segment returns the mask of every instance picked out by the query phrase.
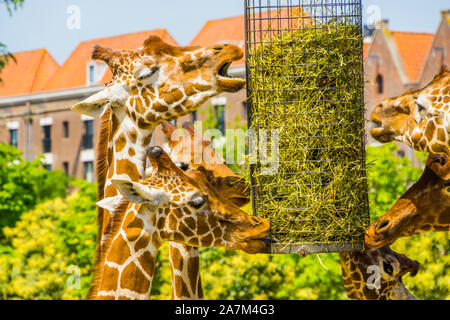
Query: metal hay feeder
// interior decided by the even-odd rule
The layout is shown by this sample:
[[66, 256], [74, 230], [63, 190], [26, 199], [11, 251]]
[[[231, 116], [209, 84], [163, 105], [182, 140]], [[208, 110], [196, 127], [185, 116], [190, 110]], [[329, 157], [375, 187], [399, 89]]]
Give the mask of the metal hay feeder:
[[266, 164], [258, 158], [257, 162], [250, 165], [253, 214], [271, 220], [271, 236], [280, 241], [270, 245], [269, 253], [299, 253], [353, 251], [362, 249], [364, 231], [369, 222], [368, 195], [365, 160], [363, 49], [361, 0], [246, 0], [245, 8], [247, 89], [248, 105], [248, 125], [259, 137], [262, 130], [267, 130], [269, 154], [275, 136], [268, 133], [275, 129], [278, 133], [278, 155], [276, 159], [277, 169], [269, 174], [261, 174]]

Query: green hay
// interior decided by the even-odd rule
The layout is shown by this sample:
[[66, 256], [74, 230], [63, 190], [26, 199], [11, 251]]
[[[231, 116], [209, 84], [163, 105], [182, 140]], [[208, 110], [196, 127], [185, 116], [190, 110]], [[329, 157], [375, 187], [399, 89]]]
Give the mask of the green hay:
[[[263, 166], [260, 162], [253, 166], [252, 182], [257, 215], [271, 220], [271, 236], [283, 243], [304, 243], [361, 241], [369, 220], [368, 212], [364, 144], [364, 123], [362, 57], [362, 41], [359, 27], [351, 24], [329, 22], [321, 25], [309, 25], [300, 30], [281, 33], [264, 38], [263, 44], [248, 51], [249, 87], [251, 103], [251, 127], [258, 132], [262, 129], [279, 129], [279, 165], [277, 174], [269, 175], [260, 174]], [[268, 150], [271, 141], [269, 136]]]

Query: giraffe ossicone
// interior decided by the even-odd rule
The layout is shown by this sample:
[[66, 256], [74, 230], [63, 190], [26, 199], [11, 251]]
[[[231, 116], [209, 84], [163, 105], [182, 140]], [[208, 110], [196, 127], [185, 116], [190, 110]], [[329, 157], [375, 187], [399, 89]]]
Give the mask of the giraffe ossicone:
[[450, 231], [450, 157], [439, 154], [430, 154], [427, 159], [425, 169], [418, 181], [409, 188], [396, 202], [391, 208], [368, 227], [365, 236], [365, 242], [368, 247], [373, 248], [378, 248], [383, 246], [392, 244], [396, 239], [433, 231]]
[[371, 131], [372, 137], [382, 143], [394, 141], [405, 143], [412, 148], [418, 151], [443, 154], [450, 156], [450, 72], [447, 68], [443, 67], [430, 83], [423, 88], [418, 90], [409, 91], [399, 96], [384, 99], [375, 107], [371, 117], [374, 127]]

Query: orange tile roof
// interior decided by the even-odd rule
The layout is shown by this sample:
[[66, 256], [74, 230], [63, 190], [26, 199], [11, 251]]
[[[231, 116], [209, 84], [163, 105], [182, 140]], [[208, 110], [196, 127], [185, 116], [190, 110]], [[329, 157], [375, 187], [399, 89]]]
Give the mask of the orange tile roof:
[[35, 50], [14, 53], [17, 63], [12, 60], [9, 63], [2, 71], [0, 75], [3, 81], [0, 85], [0, 97], [14, 96], [28, 94], [40, 91], [48, 81], [55, 73], [59, 67], [58, 63], [57, 63], [46, 49], [39, 49]]
[[[137, 48], [142, 46], [145, 39], [151, 35], [158, 35], [165, 41], [174, 45], [178, 45], [171, 35], [164, 29], [155, 29], [157, 30], [146, 31], [133, 33], [81, 42], [52, 78], [43, 89], [47, 91], [59, 90], [82, 87], [86, 86], [86, 82], [87, 62], [92, 61], [91, 57], [92, 49], [95, 44], [116, 49], [123, 49], [128, 50]], [[111, 77], [111, 73], [108, 68], [101, 82], [102, 83], [109, 81]]]
[[435, 34], [427, 33], [399, 32], [392, 31], [391, 34], [400, 56], [406, 73], [410, 81], [417, 81], [430, 48]]

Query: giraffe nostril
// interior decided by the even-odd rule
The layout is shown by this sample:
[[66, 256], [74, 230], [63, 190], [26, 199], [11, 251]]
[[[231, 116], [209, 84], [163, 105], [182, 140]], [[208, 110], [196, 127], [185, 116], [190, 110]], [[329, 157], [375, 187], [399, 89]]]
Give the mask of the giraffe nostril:
[[219, 51], [223, 49], [223, 47], [219, 46], [215, 46], [217, 47], [213, 47], [213, 50], [215, 50]]
[[387, 220], [384, 221], [378, 224], [377, 229], [377, 231], [380, 231], [389, 225], [389, 221]]

